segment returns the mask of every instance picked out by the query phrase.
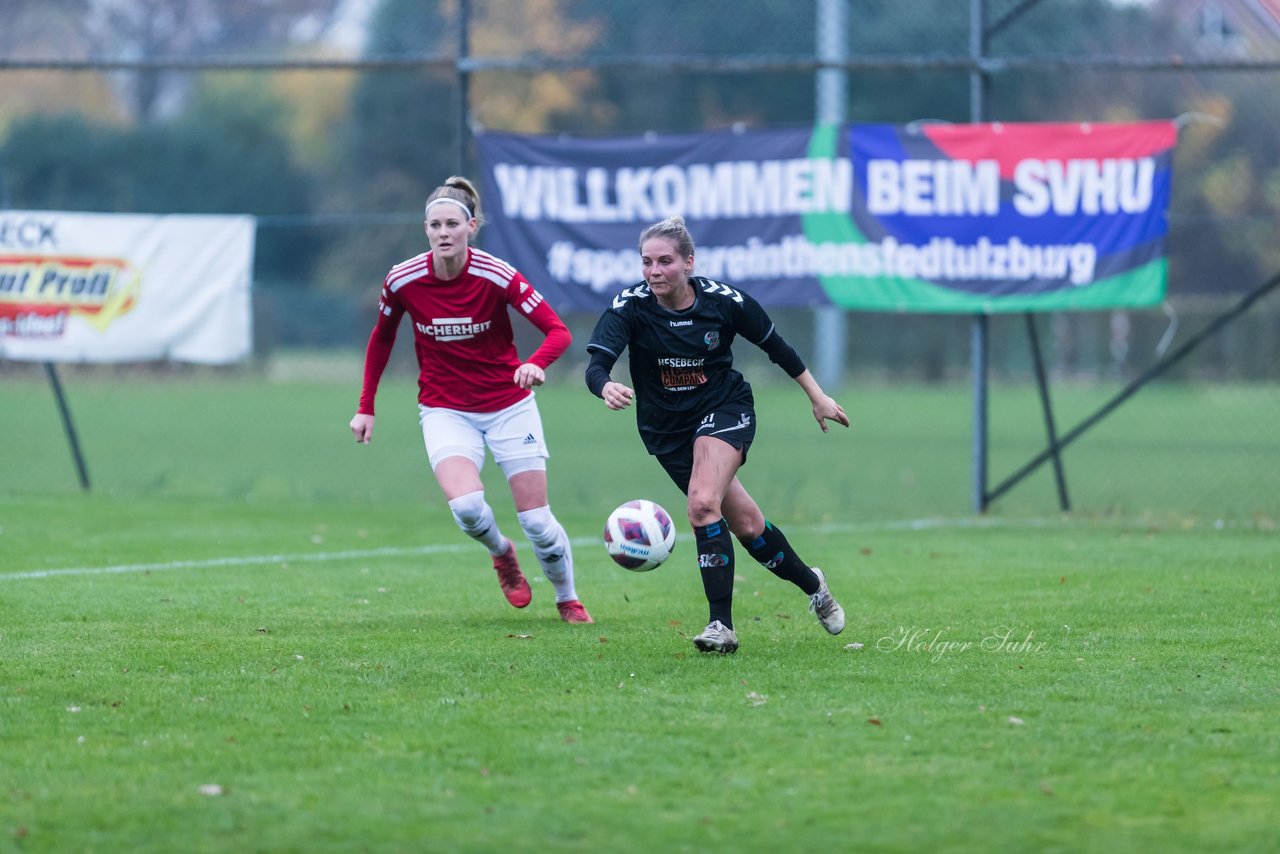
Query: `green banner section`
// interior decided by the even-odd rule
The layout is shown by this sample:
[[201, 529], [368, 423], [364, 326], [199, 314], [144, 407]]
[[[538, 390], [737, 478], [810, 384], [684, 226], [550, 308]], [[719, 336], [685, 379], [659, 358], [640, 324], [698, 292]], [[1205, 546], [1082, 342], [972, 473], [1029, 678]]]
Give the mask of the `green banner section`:
[[1167, 278], [1167, 261], [1162, 258], [1131, 271], [1072, 290], [1058, 290], [1041, 295], [1023, 293], [1000, 297], [968, 294], [941, 287], [925, 281], [894, 278], [873, 279], [845, 277], [822, 277], [822, 284], [833, 304], [847, 309], [873, 311], [953, 313], [981, 313], [986, 314], [1065, 310], [1101, 310], [1119, 306], [1136, 307], [1157, 305], [1163, 300]]

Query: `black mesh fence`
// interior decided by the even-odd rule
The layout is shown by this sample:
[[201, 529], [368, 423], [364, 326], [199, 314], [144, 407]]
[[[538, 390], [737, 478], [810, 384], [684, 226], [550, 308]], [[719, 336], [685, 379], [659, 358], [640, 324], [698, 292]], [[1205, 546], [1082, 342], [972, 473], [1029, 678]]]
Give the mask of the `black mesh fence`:
[[[698, 0], [9, 0], [0, 6], [0, 206], [17, 209], [251, 213], [258, 217], [255, 293], [256, 360], [266, 366], [299, 351], [351, 352], [358, 361], [383, 273], [389, 264], [422, 250], [420, 202], [443, 176], [475, 169], [472, 136], [483, 129], [585, 135], [812, 124], [818, 117], [817, 73], [840, 71], [845, 95], [835, 107], [846, 121], [1114, 121], [1179, 118], [1170, 221], [1168, 303], [1154, 310], [1058, 314], [1038, 319], [1051, 379], [1119, 388], [1279, 270], [1280, 124], [1280, 15], [1271, 4], [1224, 0]], [[1274, 388], [1280, 369], [1280, 296], [1264, 299], [1172, 369], [1162, 380], [1260, 399], [1222, 431], [1244, 435], [1261, 456], [1242, 466], [1257, 509], [1278, 510], [1274, 429], [1280, 407]], [[965, 383], [969, 368], [970, 320], [963, 316], [851, 314], [844, 375], [848, 381]], [[1024, 319], [993, 318], [991, 362], [994, 379], [1026, 386], [1032, 367]], [[813, 318], [804, 311], [784, 311], [776, 319], [803, 350], [813, 343]], [[568, 317], [582, 341], [594, 318]]]

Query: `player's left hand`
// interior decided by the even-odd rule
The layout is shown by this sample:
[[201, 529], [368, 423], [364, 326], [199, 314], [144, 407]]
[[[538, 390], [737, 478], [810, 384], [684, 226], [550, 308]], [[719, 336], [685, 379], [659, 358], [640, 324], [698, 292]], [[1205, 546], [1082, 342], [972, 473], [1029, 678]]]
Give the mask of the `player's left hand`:
[[840, 405], [830, 397], [825, 395], [813, 404], [813, 415], [824, 433], [828, 432], [828, 427], [826, 423], [828, 419], [837, 422], [847, 428], [850, 426], [850, 420]]
[[542, 385], [545, 381], [545, 373], [543, 369], [532, 363], [526, 363], [519, 366], [514, 373], [513, 380], [520, 388], [528, 390], [536, 386]]

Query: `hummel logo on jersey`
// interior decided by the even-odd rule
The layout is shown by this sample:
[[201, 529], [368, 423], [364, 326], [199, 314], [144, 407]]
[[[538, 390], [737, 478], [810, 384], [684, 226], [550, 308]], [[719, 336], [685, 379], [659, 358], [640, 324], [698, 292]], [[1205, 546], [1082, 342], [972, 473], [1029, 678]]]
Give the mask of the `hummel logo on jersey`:
[[523, 441], [523, 444], [526, 445], [537, 444], [537, 440], [533, 434], [529, 432]]
[[469, 317], [463, 318], [433, 318], [431, 324], [415, 323], [415, 326], [420, 333], [434, 338], [438, 341], [452, 341], [468, 339], [484, 332], [490, 328], [492, 321], [475, 322]]

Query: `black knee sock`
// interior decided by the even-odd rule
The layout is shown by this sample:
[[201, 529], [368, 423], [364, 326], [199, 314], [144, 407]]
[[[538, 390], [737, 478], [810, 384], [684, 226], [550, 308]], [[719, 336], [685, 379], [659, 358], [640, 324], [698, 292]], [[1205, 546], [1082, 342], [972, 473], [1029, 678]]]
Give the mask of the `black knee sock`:
[[733, 629], [732, 604], [734, 569], [734, 555], [731, 536], [727, 523], [722, 519], [707, 525], [694, 527], [699, 566], [704, 589], [709, 606], [709, 622], [718, 620], [728, 628]]
[[752, 557], [780, 578], [792, 582], [808, 595], [812, 595], [818, 591], [820, 584], [812, 569], [800, 559], [782, 532], [766, 521], [763, 533], [753, 540], [740, 540]]

